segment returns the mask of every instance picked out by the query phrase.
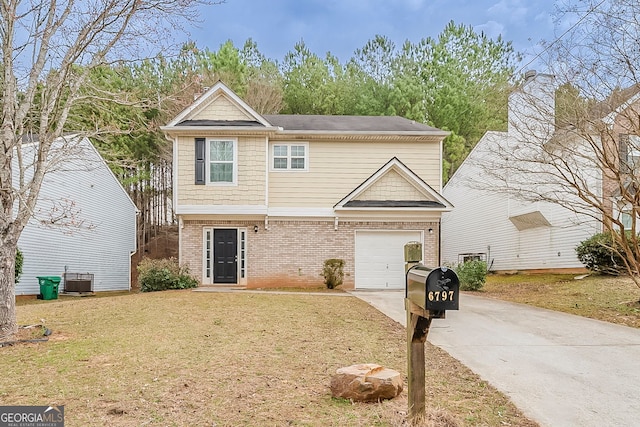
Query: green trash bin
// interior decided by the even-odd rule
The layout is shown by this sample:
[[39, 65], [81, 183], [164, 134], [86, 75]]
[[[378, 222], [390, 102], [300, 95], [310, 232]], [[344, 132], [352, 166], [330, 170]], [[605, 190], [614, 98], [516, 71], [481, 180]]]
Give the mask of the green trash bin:
[[58, 298], [58, 288], [61, 281], [61, 277], [57, 276], [36, 276], [39, 282], [40, 288], [40, 295], [43, 300], [50, 300]]

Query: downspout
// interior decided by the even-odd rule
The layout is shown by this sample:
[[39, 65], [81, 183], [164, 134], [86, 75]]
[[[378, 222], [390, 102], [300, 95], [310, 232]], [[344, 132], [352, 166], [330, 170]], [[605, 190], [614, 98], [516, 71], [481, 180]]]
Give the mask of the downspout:
[[178, 263], [181, 264], [183, 259], [182, 254], [182, 229], [184, 226], [181, 215], [176, 215], [175, 211], [178, 206], [178, 165], [178, 136], [172, 137], [166, 132], [164, 132], [165, 139], [166, 139], [172, 143], [172, 195], [173, 201], [172, 205], [173, 212], [178, 222]]
[[265, 154], [265, 190], [264, 201], [267, 213], [264, 219], [264, 225], [265, 231], [268, 231], [268, 227], [269, 227], [268, 223], [269, 205], [269, 184], [270, 159], [269, 140], [268, 134], [265, 138]]
[[441, 218], [438, 222], [438, 265], [440, 266], [442, 263], [441, 256], [442, 252], [441, 247], [442, 242], [441, 231], [442, 230], [441, 225]]

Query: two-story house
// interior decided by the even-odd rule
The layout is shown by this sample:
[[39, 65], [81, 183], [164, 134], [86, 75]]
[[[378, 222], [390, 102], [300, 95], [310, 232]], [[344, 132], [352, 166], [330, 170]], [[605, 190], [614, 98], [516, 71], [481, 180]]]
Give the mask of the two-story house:
[[438, 265], [439, 259], [440, 217], [453, 206], [440, 194], [441, 185], [442, 141], [448, 133], [401, 117], [286, 115], [260, 115], [222, 83], [218, 82], [162, 129], [173, 143], [174, 163], [174, 206], [179, 222], [179, 255], [181, 264], [187, 264], [203, 285], [234, 285], [252, 287], [318, 286], [323, 284], [322, 270], [325, 259], [337, 258], [345, 261], [345, 288], [387, 289], [404, 287], [403, 247], [407, 242], [416, 241], [423, 243], [423, 260], [428, 265]]
[[[574, 272], [584, 271], [584, 267], [577, 257], [575, 249], [584, 240], [607, 229], [616, 221], [629, 230], [640, 209], [633, 187], [638, 187], [637, 163], [640, 156], [640, 95], [638, 86], [615, 92], [599, 103], [571, 106], [577, 114], [575, 122], [561, 123], [556, 122], [556, 83], [553, 75], [528, 72], [525, 81], [509, 98], [509, 124], [506, 132], [487, 132], [443, 189], [443, 195], [456, 206], [455, 210], [442, 216], [442, 232], [447, 236], [442, 245], [442, 262], [451, 265], [474, 259], [486, 260], [490, 270], [501, 272], [541, 271]], [[544, 155], [561, 165], [557, 169], [545, 164]], [[528, 189], [540, 195], [532, 200], [526, 198]], [[592, 201], [587, 203], [577, 193], [577, 189], [582, 192], [581, 196]], [[530, 158], [522, 154], [531, 149]]]
[[[136, 251], [136, 236], [137, 208], [114, 174], [88, 138], [75, 135], [68, 135], [53, 142], [47, 164], [47, 172], [44, 177], [33, 216], [22, 232], [18, 245], [24, 256], [23, 273], [16, 287], [16, 295], [37, 295], [40, 291], [38, 276], [62, 276], [59, 292], [70, 289], [66, 279], [79, 273], [86, 278], [91, 277], [91, 289], [96, 292], [109, 291], [126, 291], [131, 289], [131, 257]], [[28, 180], [33, 174], [33, 165], [38, 154], [36, 141], [29, 141], [25, 140], [22, 147], [23, 171]], [[14, 182], [19, 182], [19, 162], [15, 155], [13, 159]]]

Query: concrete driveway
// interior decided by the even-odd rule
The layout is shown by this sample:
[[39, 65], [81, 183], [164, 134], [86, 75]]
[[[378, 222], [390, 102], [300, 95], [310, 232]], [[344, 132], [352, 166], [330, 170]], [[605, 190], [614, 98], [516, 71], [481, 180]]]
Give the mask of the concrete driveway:
[[[494, 300], [465, 293], [460, 296], [460, 311], [447, 311], [447, 318], [433, 320], [428, 340], [433, 344], [443, 349], [508, 396], [523, 413], [543, 426], [556, 427], [640, 426], [640, 330], [533, 307]], [[352, 294], [369, 303], [393, 319], [405, 326], [404, 291], [353, 291]]]

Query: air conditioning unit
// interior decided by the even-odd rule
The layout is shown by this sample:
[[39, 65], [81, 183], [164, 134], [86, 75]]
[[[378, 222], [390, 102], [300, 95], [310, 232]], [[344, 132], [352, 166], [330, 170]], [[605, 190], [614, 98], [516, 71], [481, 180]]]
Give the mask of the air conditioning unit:
[[64, 284], [63, 289], [64, 292], [85, 293], [89, 293], [93, 292], [93, 288], [94, 274], [90, 273], [64, 273]]

